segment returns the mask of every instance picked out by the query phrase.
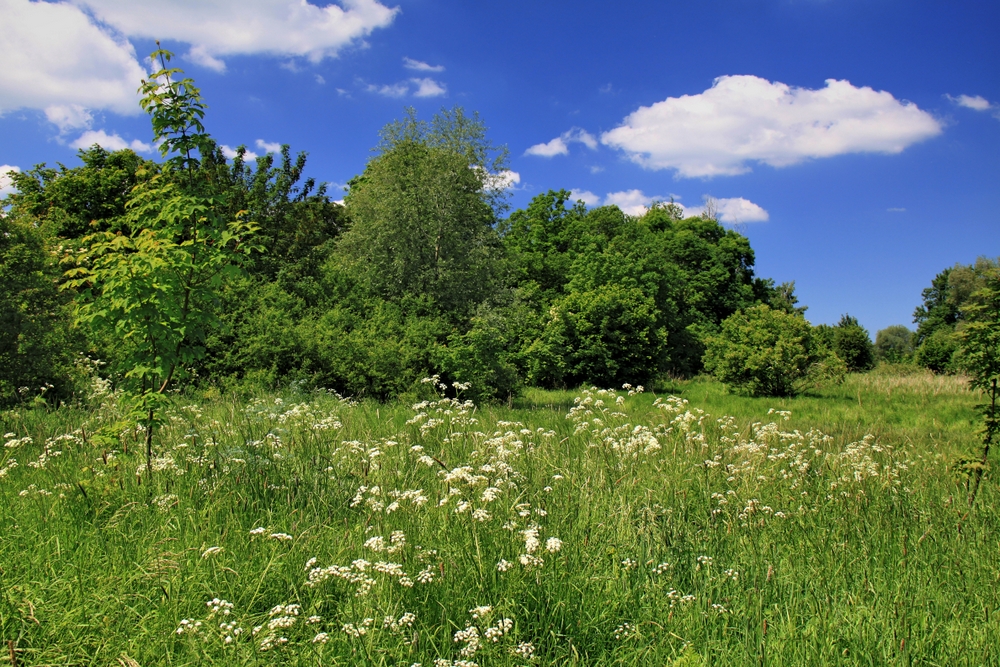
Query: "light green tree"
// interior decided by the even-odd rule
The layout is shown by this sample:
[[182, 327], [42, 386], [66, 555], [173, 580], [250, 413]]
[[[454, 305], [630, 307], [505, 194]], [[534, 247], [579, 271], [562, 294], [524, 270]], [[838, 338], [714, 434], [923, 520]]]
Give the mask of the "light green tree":
[[159, 49], [150, 57], [162, 67], [141, 85], [142, 107], [151, 117], [155, 141], [166, 160], [157, 174], [139, 180], [126, 205], [123, 232], [100, 231], [84, 237], [78, 251], [67, 255], [66, 287], [78, 290], [75, 318], [81, 326], [102, 329], [121, 342], [124, 387], [146, 426], [147, 472], [151, 472], [152, 438], [157, 416], [171, 382], [184, 373], [185, 367], [203, 356], [206, 331], [214, 321], [217, 295], [225, 279], [241, 272], [250, 250], [254, 224], [224, 216], [225, 199], [200, 170], [200, 156], [211, 155], [215, 148], [202, 123], [205, 105], [192, 79], [176, 79], [182, 70], [167, 68], [171, 53]]
[[345, 203], [353, 224], [339, 242], [339, 252], [349, 261], [356, 274], [375, 296], [397, 302], [409, 300], [426, 301], [434, 311], [463, 315], [485, 299], [495, 287], [499, 269], [500, 244], [495, 227], [498, 212], [504, 207], [504, 182], [505, 151], [493, 149], [486, 138], [483, 123], [458, 109], [437, 115], [429, 124], [418, 120], [411, 109], [405, 119], [384, 127], [377, 155], [369, 162], [363, 174], [352, 181]]
[[981, 458], [973, 465], [973, 486], [969, 499], [972, 504], [987, 465], [991, 445], [1000, 432], [1000, 415], [997, 410], [998, 386], [1000, 379], [1000, 269], [993, 268], [984, 272], [982, 288], [973, 293], [962, 309], [964, 325], [958, 333], [960, 343], [959, 362], [969, 375], [972, 386], [982, 390], [986, 396], [986, 402], [980, 406], [983, 416], [983, 446]]

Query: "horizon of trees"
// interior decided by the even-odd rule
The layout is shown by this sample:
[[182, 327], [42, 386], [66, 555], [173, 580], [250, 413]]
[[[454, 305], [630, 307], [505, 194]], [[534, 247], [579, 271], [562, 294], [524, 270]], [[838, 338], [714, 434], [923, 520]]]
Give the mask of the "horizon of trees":
[[[144, 159], [128, 149], [110, 152], [96, 146], [80, 151], [81, 167], [42, 165], [12, 176], [16, 188], [0, 217], [0, 403], [22, 402], [40, 392], [67, 399], [99, 364], [114, 384], [136, 375], [151, 322], [166, 316], [157, 310], [141, 331], [122, 336], [120, 327], [97, 326], [103, 318], [128, 319], [135, 306], [125, 296], [108, 315], [109, 284], [95, 277], [97, 238], [105, 258], [139, 261], [139, 237], [151, 234], [157, 198], [178, 192], [201, 208], [156, 238], [183, 250], [207, 223], [223, 235], [205, 245], [201, 257], [227, 239], [247, 249], [229, 271], [202, 296], [197, 323], [159, 322], [178, 331], [176, 373], [229, 388], [297, 382], [381, 400], [414, 391], [422, 378], [437, 374], [446, 382], [471, 382], [474, 397], [504, 399], [526, 387], [643, 384], [668, 376], [688, 377], [704, 371], [706, 350], [736, 315], [758, 307], [788, 315], [812, 342], [806, 357], [860, 372], [879, 361], [915, 361], [938, 372], [954, 370], [955, 332], [961, 329], [963, 304], [997, 265], [992, 259], [944, 270], [924, 292], [913, 335], [899, 325], [877, 333], [875, 344], [856, 319], [846, 314], [836, 326], [809, 326], [791, 284], [756, 277], [750, 240], [708, 215], [685, 218], [673, 202], [656, 202], [641, 216], [628, 216], [614, 205], [588, 209], [565, 190], [549, 190], [510, 214], [503, 182], [507, 151], [490, 143], [483, 121], [457, 107], [421, 121], [412, 110], [383, 129], [377, 149], [362, 173], [353, 179], [343, 205], [333, 202], [323, 185], [305, 177], [306, 153], [265, 155], [248, 164], [243, 147], [229, 163], [199, 123], [203, 106], [191, 80], [171, 82], [190, 114], [183, 126], [176, 118], [181, 102], [148, 102], [157, 132], [172, 140], [162, 144], [165, 163]], [[163, 285], [184, 272], [166, 267], [151, 284]]]

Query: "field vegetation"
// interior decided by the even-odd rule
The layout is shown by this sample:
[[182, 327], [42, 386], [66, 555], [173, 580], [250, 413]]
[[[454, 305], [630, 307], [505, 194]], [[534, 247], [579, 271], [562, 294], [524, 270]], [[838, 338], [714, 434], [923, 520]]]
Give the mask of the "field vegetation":
[[291, 390], [248, 397], [183, 395], [172, 396], [157, 437], [151, 476], [145, 469], [144, 435], [123, 411], [120, 397], [98, 382], [92, 402], [58, 410], [18, 409], [3, 413], [4, 446], [0, 458], [0, 579], [0, 630], [18, 664], [327, 665], [747, 665], [998, 664], [996, 638], [1000, 633], [998, 488], [988, 476], [970, 505], [968, 475], [955, 463], [977, 447], [976, 393], [960, 377], [875, 372], [852, 375], [839, 387], [782, 399], [739, 397], [708, 378], [670, 383], [659, 391], [583, 389], [577, 392], [532, 390], [509, 406], [476, 406], [433, 382], [423, 384], [424, 398], [411, 404], [350, 401], [330, 392]]

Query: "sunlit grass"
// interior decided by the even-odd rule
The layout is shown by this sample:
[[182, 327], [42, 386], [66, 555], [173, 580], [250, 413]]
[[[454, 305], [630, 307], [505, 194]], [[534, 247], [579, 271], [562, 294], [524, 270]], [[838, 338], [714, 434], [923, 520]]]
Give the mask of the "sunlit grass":
[[868, 374], [791, 400], [735, 397], [708, 379], [679, 382], [642, 393], [530, 391], [510, 406], [480, 406], [435, 398], [419, 405], [351, 403], [325, 393], [178, 399], [156, 441], [153, 484], [136, 474], [144, 463], [143, 434], [125, 421], [112, 396], [99, 407], [4, 413], [0, 473], [0, 640], [12, 641], [19, 664], [324, 665], [759, 665], [998, 664], [1000, 549], [997, 484], [989, 475], [970, 509], [962, 477], [950, 465], [976, 448], [975, 396], [956, 378]]

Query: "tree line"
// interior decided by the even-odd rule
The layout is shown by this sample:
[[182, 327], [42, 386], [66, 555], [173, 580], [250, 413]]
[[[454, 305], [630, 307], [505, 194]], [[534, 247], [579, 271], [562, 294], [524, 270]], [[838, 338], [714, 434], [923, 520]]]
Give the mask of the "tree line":
[[938, 371], [954, 370], [965, 301], [997, 270], [995, 261], [946, 270], [925, 293], [913, 336], [894, 327], [879, 332], [874, 345], [856, 319], [845, 315], [836, 326], [809, 326], [791, 283], [779, 285], [754, 274], [754, 254], [747, 238], [709, 216], [685, 217], [673, 202], [656, 202], [641, 216], [629, 216], [613, 205], [588, 209], [563, 189], [536, 195], [525, 209], [509, 211], [506, 186], [507, 151], [490, 143], [483, 121], [457, 107], [423, 121], [412, 111], [383, 129], [373, 157], [350, 185], [343, 204], [334, 202], [324, 185], [305, 177], [306, 153], [265, 155], [250, 163], [243, 148], [229, 161], [201, 125], [205, 106], [194, 83], [168, 67], [168, 52], [153, 54], [162, 66], [141, 89], [163, 162], [94, 146], [79, 152], [81, 167], [39, 165], [13, 177], [16, 188], [0, 218], [0, 403], [69, 397], [97, 373], [138, 396], [137, 409], [151, 416], [158, 396], [182, 378], [227, 389], [299, 383], [382, 400], [412, 392], [424, 376], [468, 384], [479, 399], [506, 399], [526, 387], [639, 384], [711, 371], [740, 391], [783, 395], [888, 361], [914, 360]]

